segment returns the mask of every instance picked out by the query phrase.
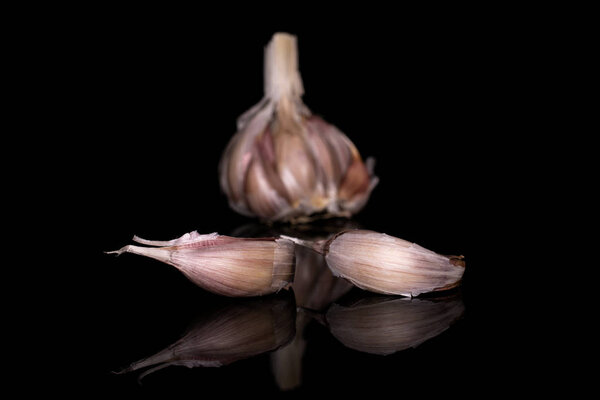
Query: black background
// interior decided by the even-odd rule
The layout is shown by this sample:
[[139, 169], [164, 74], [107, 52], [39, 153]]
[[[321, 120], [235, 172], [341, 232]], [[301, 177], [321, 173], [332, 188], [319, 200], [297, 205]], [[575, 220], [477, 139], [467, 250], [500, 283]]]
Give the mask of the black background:
[[474, 379], [498, 389], [521, 381], [524, 373], [517, 367], [500, 377], [484, 373], [501, 364], [512, 327], [506, 325], [506, 289], [514, 282], [503, 272], [505, 244], [493, 240], [509, 221], [514, 204], [521, 201], [519, 186], [510, 178], [524, 151], [528, 126], [518, 123], [527, 106], [535, 69], [529, 61], [536, 50], [535, 38], [520, 35], [520, 20], [506, 20], [484, 12], [475, 19], [459, 10], [440, 10], [436, 13], [389, 15], [382, 11], [346, 18], [335, 18], [315, 12], [298, 21], [257, 22], [237, 11], [238, 19], [214, 19], [206, 13], [200, 18], [139, 13], [86, 13], [66, 24], [56, 24], [37, 38], [36, 59], [48, 67], [36, 78], [40, 102], [52, 103], [53, 111], [44, 116], [56, 133], [46, 141], [60, 150], [51, 153], [48, 169], [39, 172], [50, 184], [42, 193], [62, 205], [48, 208], [57, 221], [67, 221], [76, 246], [59, 274], [68, 288], [53, 293], [65, 318], [51, 329], [58, 337], [52, 359], [71, 366], [52, 383], [65, 390], [134, 393], [160, 389], [204, 395], [216, 387], [228, 394], [278, 394], [265, 355], [216, 370], [173, 368], [156, 373], [140, 387], [132, 376], [110, 373], [155, 352], [176, 340], [203, 305], [216, 300], [166, 265], [129, 254], [116, 258], [102, 253], [129, 244], [133, 235], [164, 241], [194, 230], [227, 234], [254, 221], [233, 213], [218, 186], [217, 166], [222, 151], [235, 131], [235, 119], [262, 98], [263, 49], [273, 33], [281, 30], [298, 36], [300, 69], [305, 89], [304, 101], [311, 110], [345, 132], [364, 156], [376, 158], [375, 174], [381, 179], [366, 207], [354, 218], [361, 226], [406, 239], [443, 254], [464, 254], [468, 265], [461, 290], [466, 307], [465, 317], [444, 333], [415, 349], [382, 358], [346, 349], [315, 322], [308, 331], [304, 386], [295, 394], [338, 393], [464, 393], [475, 390]]

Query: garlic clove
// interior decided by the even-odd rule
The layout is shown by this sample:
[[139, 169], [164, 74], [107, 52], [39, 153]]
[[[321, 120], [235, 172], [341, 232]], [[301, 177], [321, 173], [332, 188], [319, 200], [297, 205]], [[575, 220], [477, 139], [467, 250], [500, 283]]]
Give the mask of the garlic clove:
[[253, 159], [253, 149], [257, 138], [265, 129], [268, 124], [273, 111], [273, 105], [267, 102], [261, 102], [256, 109], [252, 109], [250, 114], [240, 117], [241, 122], [238, 122], [239, 130], [234, 136], [228, 144], [220, 161], [219, 166], [220, 184], [222, 189], [229, 199], [230, 206], [236, 211], [244, 215], [253, 215], [245, 201], [245, 182], [246, 172]]
[[314, 161], [305, 145], [305, 140], [300, 136], [292, 132], [280, 132], [274, 135], [276, 156], [277, 158], [276, 167], [287, 194], [289, 195], [291, 208], [296, 208], [302, 203], [308, 201], [312, 195], [316, 185]]
[[328, 309], [325, 318], [330, 331], [337, 339], [347, 347], [363, 352], [381, 355], [387, 355], [410, 348], [413, 348], [445, 331], [456, 321], [461, 318], [464, 312], [464, 305], [460, 296], [453, 296], [444, 298], [415, 299], [392, 297], [385, 297], [370, 295], [346, 307], [335, 303]]
[[416, 296], [422, 293], [448, 289], [458, 284], [464, 272], [464, 265], [457, 265], [457, 258], [443, 256], [410, 242], [381, 233], [364, 230], [342, 232], [326, 245], [325, 256], [328, 265], [335, 275], [341, 276], [349, 280], [358, 287], [371, 291], [386, 294], [393, 294], [409, 296]]
[[178, 269], [195, 284], [211, 292], [227, 296], [258, 296], [273, 293], [288, 287], [293, 280], [295, 265], [294, 243], [288, 240], [279, 238], [236, 238], [215, 234], [201, 235], [196, 232], [192, 232], [170, 241], [149, 241], [134, 236], [135, 241], [155, 247], [145, 247], [128, 245], [116, 251], [110, 252], [118, 255], [127, 252], [150, 257], [173, 266]]
[[339, 196], [341, 200], [346, 201], [351, 200], [355, 195], [366, 192], [369, 187], [369, 173], [365, 165], [360, 158], [354, 158], [347, 170], [343, 180], [340, 185], [339, 192]]
[[[340, 202], [341, 208], [351, 215], [361, 210], [369, 200], [370, 194], [379, 181], [379, 179], [373, 175], [375, 159], [371, 157], [366, 160], [364, 167], [365, 167], [365, 170], [359, 169], [358, 171], [353, 172], [353, 176], [347, 178], [342, 186], [344, 193], [340, 195]], [[357, 185], [357, 179], [361, 179], [357, 176], [364, 176], [365, 171], [370, 178], [368, 185], [364, 186]], [[356, 171], [357, 167], [355, 164], [354, 168]], [[348, 192], [352, 192], [354, 194], [349, 194]], [[352, 186], [355, 189], [351, 189]], [[358, 189], [355, 187], [359, 186]]]
[[281, 236], [299, 244], [310, 248], [324, 255], [327, 264], [335, 276], [343, 277], [362, 289], [377, 293], [410, 296], [417, 296], [422, 293], [444, 290], [459, 286], [465, 267], [463, 256], [447, 256], [441, 255], [410, 242], [381, 233], [367, 230], [349, 230], [341, 232], [327, 240], [309, 241], [286, 236]]
[[286, 293], [254, 299], [236, 299], [232, 301], [222, 298], [215, 299], [211, 310], [203, 314], [191, 325], [180, 339], [163, 350], [153, 355], [132, 364], [117, 373], [127, 373], [148, 368], [138, 379], [162, 368], [171, 366], [202, 367], [218, 367], [230, 364], [236, 361], [278, 349], [291, 341], [295, 333], [295, 305], [291, 294]]
[[260, 161], [255, 159], [248, 168], [246, 179], [246, 203], [249, 209], [252, 209], [255, 214], [263, 218], [270, 219], [275, 218], [282, 213], [288, 213], [291, 209], [287, 200], [279, 194], [285, 191], [277, 191], [273, 186], [267, 172]]

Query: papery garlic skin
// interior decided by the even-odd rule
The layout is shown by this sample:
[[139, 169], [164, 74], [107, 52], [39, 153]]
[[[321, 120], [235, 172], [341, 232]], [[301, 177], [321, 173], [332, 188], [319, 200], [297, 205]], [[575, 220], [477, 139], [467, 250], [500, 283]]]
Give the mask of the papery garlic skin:
[[461, 257], [451, 257], [438, 254], [411, 242], [382, 233], [365, 230], [351, 230], [339, 234], [328, 241], [323, 248], [327, 264], [335, 275], [344, 277], [360, 288], [377, 293], [410, 296], [417, 296], [422, 293], [449, 289], [458, 285], [464, 273], [464, 262]]
[[409, 296], [413, 297], [423, 293], [450, 289], [459, 285], [465, 269], [464, 256], [449, 256], [441, 255], [405, 240], [374, 231], [356, 229], [343, 231], [326, 240], [310, 241], [283, 235], [281, 236], [302, 246], [308, 247], [325, 256], [326, 263], [335, 276], [344, 278], [360, 288], [377, 293]]
[[335, 216], [349, 216], [359, 211], [366, 203], [378, 180], [373, 174], [373, 161], [363, 162], [359, 152], [349, 138], [332, 125], [313, 115], [302, 102], [303, 87], [298, 68], [296, 39], [293, 35], [277, 33], [265, 50], [265, 97], [238, 119], [238, 131], [226, 147], [219, 165], [220, 185], [234, 210], [246, 216], [255, 216], [267, 221], [284, 220], [297, 220], [319, 213]]
[[294, 243], [286, 239], [274, 238], [236, 238], [215, 234], [201, 235], [194, 231], [172, 241], [151, 241], [135, 237], [133, 240], [139, 243], [157, 247], [145, 247], [129, 245], [113, 253], [119, 254], [128, 252], [153, 258], [174, 266], [195, 284], [213, 293], [234, 297], [260, 296], [276, 292], [288, 286], [293, 280], [295, 265]]

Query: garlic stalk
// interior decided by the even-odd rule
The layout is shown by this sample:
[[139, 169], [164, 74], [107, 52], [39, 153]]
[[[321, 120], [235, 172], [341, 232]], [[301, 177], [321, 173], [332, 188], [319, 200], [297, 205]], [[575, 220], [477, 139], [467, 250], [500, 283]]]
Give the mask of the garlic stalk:
[[211, 292], [227, 296], [258, 296], [276, 292], [283, 288], [287, 288], [293, 280], [295, 265], [295, 252], [294, 243], [286, 239], [274, 238], [237, 238], [215, 234], [200, 235], [195, 231], [173, 240], [167, 241], [150, 241], [134, 236], [133, 240], [139, 243], [155, 247], [145, 247], [130, 245], [108, 253], [117, 255], [127, 252], [150, 257], [176, 267], [195, 284]]
[[246, 216], [255, 216], [268, 221], [284, 220], [299, 221], [316, 214], [331, 216], [349, 216], [359, 211], [366, 203], [378, 180], [373, 174], [373, 159], [363, 163], [360, 154], [348, 137], [334, 126], [311, 113], [301, 100], [304, 89], [299, 72], [296, 37], [283, 33], [276, 33], [266, 48], [264, 70], [264, 98], [256, 105], [239, 117], [237, 124], [238, 131], [231, 139], [224, 152], [219, 165], [220, 185], [234, 210]]
[[313, 242], [285, 236], [282, 237], [311, 248], [324, 255], [327, 263], [334, 275], [345, 278], [360, 288], [377, 293], [410, 296], [416, 296], [422, 293], [449, 289], [457, 286], [462, 278], [465, 267], [464, 256], [444, 256], [405, 240], [377, 232], [365, 230], [351, 230], [342, 232], [326, 240]]

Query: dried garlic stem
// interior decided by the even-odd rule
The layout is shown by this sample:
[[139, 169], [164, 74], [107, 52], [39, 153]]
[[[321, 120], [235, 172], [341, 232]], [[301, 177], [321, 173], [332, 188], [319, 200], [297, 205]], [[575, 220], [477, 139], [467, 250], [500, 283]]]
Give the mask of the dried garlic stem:
[[304, 92], [302, 81], [298, 67], [298, 63], [297, 40], [295, 36], [285, 33], [276, 33], [266, 48], [265, 52], [264, 67], [264, 87], [265, 95], [276, 102], [285, 97], [299, 98]]

